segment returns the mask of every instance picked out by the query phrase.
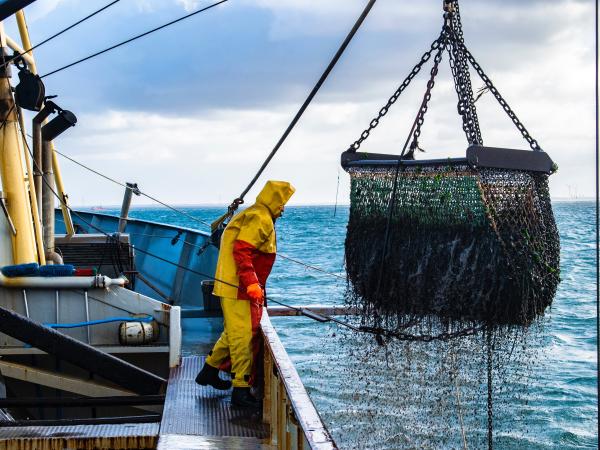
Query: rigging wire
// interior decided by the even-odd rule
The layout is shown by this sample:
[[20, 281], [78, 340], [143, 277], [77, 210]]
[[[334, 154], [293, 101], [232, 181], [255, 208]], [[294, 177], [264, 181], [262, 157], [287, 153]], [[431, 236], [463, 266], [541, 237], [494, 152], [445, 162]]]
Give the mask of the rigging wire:
[[[395, 338], [409, 340], [422, 340], [426, 341], [441, 340], [448, 339], [449, 333], [442, 333], [438, 335], [425, 336], [421, 335], [409, 335], [388, 330], [360, 325], [356, 326], [347, 321], [341, 320], [331, 315], [314, 312], [308, 308], [300, 308], [280, 301], [270, 297], [265, 297], [265, 300], [295, 311], [300, 314], [306, 317], [321, 323], [326, 322], [333, 322], [341, 326], [356, 332], [372, 335], [379, 339], [383, 336], [390, 338]], [[139, 252], [186, 271], [203, 277], [210, 280], [219, 282], [238, 289], [240, 286], [220, 279], [208, 274], [190, 268], [169, 260], [161, 256], [135, 246], [135, 251]], [[109, 240], [115, 238], [92, 223], [86, 220], [68, 205], [64, 201], [47, 180], [43, 179], [44, 183], [61, 204], [65, 206], [76, 217], [91, 228], [106, 236]], [[475, 334], [482, 329], [473, 327], [461, 331], [455, 334], [455, 336], [465, 337]], [[25, 141], [26, 147], [31, 156], [31, 150], [26, 140]], [[36, 162], [32, 159], [36, 169], [40, 170]], [[132, 244], [124, 244], [132, 248]]]
[[[354, 331], [368, 334], [379, 335], [381, 334], [380, 330], [375, 330], [360, 326], [358, 327], [346, 321], [341, 320], [329, 315], [316, 313], [307, 308], [299, 308], [266, 296], [266, 300], [295, 311], [307, 317], [320, 322], [327, 322], [331, 321]], [[239, 289], [238, 285], [217, 278], [211, 275], [190, 268], [138, 247], [135, 247], [135, 251], [139, 252], [186, 271], [223, 284]], [[114, 238], [113, 236], [85, 219], [69, 205], [67, 205], [51, 184], [46, 179], [42, 179], [51, 193], [58, 199], [59, 203], [66, 207], [70, 212], [89, 227], [106, 236], [109, 240]], [[33, 157], [31, 149], [26, 139], [24, 139], [25, 146], [32, 159], [35, 169], [41, 170]], [[17, 113], [20, 117], [20, 112], [17, 108]], [[134, 247], [130, 244], [126, 243], [127, 246]], [[7, 122], [6, 118], [3, 125]], [[23, 130], [20, 131], [23, 135]]]
[[95, 16], [101, 12], [107, 9], [120, 1], [121, 0], [114, 0], [101, 8], [93, 12], [76, 22], [51, 36], [21, 53], [10, 58], [0, 65], [0, 69], [4, 67], [24, 55], [29, 53], [54, 39], [91, 18]]
[[[341, 280], [346, 280], [346, 277], [343, 276], [336, 273], [327, 271], [317, 266], [311, 265], [286, 255], [278, 252], [277, 256], [283, 259], [288, 260], [304, 267]], [[128, 232], [128, 234], [132, 236], [145, 237], [159, 239], [164, 239], [173, 240], [175, 236], [159, 235], [152, 234], [148, 233], [144, 233]], [[203, 250], [206, 248], [206, 244], [201, 245], [190, 242], [183, 240], [182, 243], [191, 247]], [[64, 223], [64, 220], [57, 218], [57, 219]]]
[[[143, 196], [167, 208], [192, 220], [207, 226], [210, 226], [210, 223], [192, 215], [184, 211], [166, 203], [138, 189], [138, 192]], [[76, 160], [57, 150], [55, 150], [56, 153], [72, 162], [89, 171], [113, 183], [128, 189], [127, 185], [100, 172]]]
[[103, 54], [139, 39], [189, 18], [213, 8], [229, 0], [221, 0], [198, 10], [183, 16], [157, 27], [132, 37], [126, 40], [99, 51], [80, 59], [54, 70], [43, 75], [39, 78], [44, 78], [62, 71]]
[[[184, 211], [166, 203], [140, 190], [140, 194], [153, 201], [175, 212], [205, 225], [209, 226], [211, 224]], [[90, 167], [55, 149], [55, 152], [61, 156], [87, 170], [117, 185], [127, 188], [126, 184], [110, 177]], [[344, 276], [331, 272], [325, 270], [316, 266], [306, 263], [278, 252], [277, 256], [303, 266], [312, 270], [317, 271], [330, 276], [345, 280]], [[199, 245], [183, 241], [188, 245], [202, 249], [204, 249], [205, 245]], [[159, 238], [166, 238], [166, 236], [153, 236]], [[174, 237], [168, 237], [170, 240]]]

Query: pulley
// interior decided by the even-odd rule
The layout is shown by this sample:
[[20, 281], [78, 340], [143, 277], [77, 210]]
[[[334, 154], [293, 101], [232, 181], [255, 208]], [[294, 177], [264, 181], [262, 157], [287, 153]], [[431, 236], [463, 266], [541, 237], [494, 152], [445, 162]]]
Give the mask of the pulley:
[[45, 88], [44, 84], [39, 76], [24, 68], [20, 70], [18, 74], [19, 78], [19, 82], [15, 89], [15, 101], [21, 108], [33, 111], [40, 111], [43, 105], [45, 97]]

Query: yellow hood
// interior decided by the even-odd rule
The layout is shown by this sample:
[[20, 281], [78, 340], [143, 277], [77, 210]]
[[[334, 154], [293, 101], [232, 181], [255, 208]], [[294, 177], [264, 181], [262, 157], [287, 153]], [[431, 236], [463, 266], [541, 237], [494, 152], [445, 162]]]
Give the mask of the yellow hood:
[[295, 192], [295, 188], [290, 183], [283, 181], [277, 181], [269, 180], [265, 185], [259, 194], [256, 199], [256, 203], [261, 204], [267, 207], [271, 213], [273, 217], [278, 217], [284, 206]]

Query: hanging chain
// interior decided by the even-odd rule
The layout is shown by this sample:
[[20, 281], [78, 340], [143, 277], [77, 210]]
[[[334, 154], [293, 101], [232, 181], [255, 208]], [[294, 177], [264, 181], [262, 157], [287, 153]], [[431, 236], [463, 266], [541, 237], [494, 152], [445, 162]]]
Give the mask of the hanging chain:
[[534, 151], [542, 151], [542, 150], [537, 141], [530, 135], [528, 131], [502, 96], [470, 52], [463, 44], [461, 45], [466, 58], [484, 82], [489, 90], [494, 96], [517, 128], [521, 133], [523, 137]]
[[434, 57], [434, 63], [430, 73], [430, 79], [428, 80], [426, 92], [423, 98], [422, 104], [417, 116], [415, 129], [412, 138], [412, 143], [409, 150], [414, 151], [418, 146], [418, 139], [421, 133], [421, 128], [424, 122], [425, 115], [428, 109], [428, 105], [432, 95], [432, 90], [435, 84], [435, 77], [437, 76], [439, 69], [439, 65], [441, 61], [447, 38], [446, 29], [443, 30], [439, 49], [438, 50]]
[[445, 15], [449, 29], [450, 36], [449, 45], [446, 46], [450, 57], [450, 65], [458, 98], [457, 110], [463, 121], [463, 129], [470, 145], [482, 145], [483, 141], [478, 119], [468, 65], [463, 51], [464, 45], [464, 38], [461, 21], [458, 1], [454, 1], [452, 10]]
[[422, 334], [413, 334], [393, 331], [377, 327], [373, 327], [361, 326], [359, 329], [360, 331], [388, 338], [392, 338], [403, 341], [418, 342], [446, 341], [462, 337], [466, 337], [474, 335], [485, 329], [485, 326], [470, 327], [466, 327], [460, 330], [452, 332], [444, 332], [436, 335]]
[[364, 141], [368, 138], [372, 130], [377, 127], [381, 119], [388, 113], [389, 109], [397, 100], [403, 92], [420, 71], [423, 65], [429, 61], [433, 52], [439, 49], [443, 38], [441, 34], [431, 45], [429, 50], [424, 53], [419, 61], [390, 98], [386, 104], [382, 107], [377, 116], [373, 119], [371, 121], [368, 128], [363, 131], [360, 136], [348, 149], [349, 152], [356, 152]]
[[[430, 49], [423, 54], [420, 60], [387, 102], [380, 110], [377, 116], [371, 120], [368, 127], [361, 133], [359, 138], [348, 148], [348, 152], [356, 152], [379, 124], [381, 120], [420, 71], [423, 65], [429, 61], [433, 53], [441, 47], [448, 51], [450, 65], [455, 87], [458, 97], [457, 110], [462, 119], [463, 127], [469, 145], [483, 145], [483, 140], [479, 123], [469, 71], [469, 63], [484, 82], [487, 88], [495, 97], [532, 149], [536, 151], [543, 151], [538, 143], [530, 134], [484, 72], [473, 56], [465, 46], [458, 0], [447, 0], [444, 5], [446, 13], [444, 27], [440, 35], [431, 45]], [[422, 121], [421, 117], [414, 137], [419, 138]], [[412, 147], [417, 141], [413, 140]]]

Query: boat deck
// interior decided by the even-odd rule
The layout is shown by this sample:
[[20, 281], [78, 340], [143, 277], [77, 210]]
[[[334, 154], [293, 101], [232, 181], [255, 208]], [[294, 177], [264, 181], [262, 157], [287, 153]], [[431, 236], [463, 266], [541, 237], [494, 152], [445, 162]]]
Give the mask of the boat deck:
[[171, 370], [169, 378], [157, 449], [164, 450], [221, 449], [269, 449], [274, 448], [264, 443], [269, 436], [269, 427], [263, 424], [260, 416], [256, 413], [250, 414], [247, 410], [232, 408], [230, 404], [230, 391], [218, 391], [211, 387], [198, 386], [195, 382], [195, 378], [204, 362], [204, 357], [184, 357], [180, 366]]
[[30, 426], [0, 427], [0, 450], [13, 448], [26, 449], [140, 449], [155, 448], [164, 450], [227, 449], [273, 449], [271, 445], [265, 443], [269, 437], [269, 426], [263, 424], [261, 415], [242, 409], [232, 408], [230, 404], [230, 391], [218, 391], [211, 387], [198, 386], [195, 382], [195, 377], [203, 364], [205, 357], [183, 357], [180, 366], [171, 370], [168, 383], [161, 423], [52, 426]]

